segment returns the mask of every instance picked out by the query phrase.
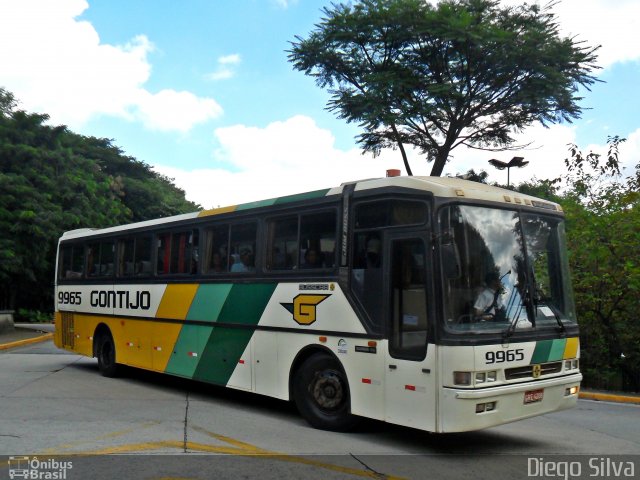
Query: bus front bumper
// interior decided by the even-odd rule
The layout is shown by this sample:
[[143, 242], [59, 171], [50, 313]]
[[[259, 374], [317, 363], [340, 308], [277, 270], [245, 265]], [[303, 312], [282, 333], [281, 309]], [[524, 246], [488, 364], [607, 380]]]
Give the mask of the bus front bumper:
[[444, 387], [439, 405], [439, 432], [456, 432], [477, 430], [569, 408], [576, 405], [582, 375], [578, 373], [570, 375], [529, 382], [477, 389], [459, 389]]

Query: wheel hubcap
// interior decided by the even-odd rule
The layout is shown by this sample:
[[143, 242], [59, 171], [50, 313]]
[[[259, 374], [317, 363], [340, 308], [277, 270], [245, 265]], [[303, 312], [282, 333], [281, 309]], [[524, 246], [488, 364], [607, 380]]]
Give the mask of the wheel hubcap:
[[340, 406], [344, 398], [344, 390], [339, 376], [334, 372], [323, 372], [318, 374], [312, 387], [312, 394], [317, 404], [322, 408], [328, 410], [333, 410]]

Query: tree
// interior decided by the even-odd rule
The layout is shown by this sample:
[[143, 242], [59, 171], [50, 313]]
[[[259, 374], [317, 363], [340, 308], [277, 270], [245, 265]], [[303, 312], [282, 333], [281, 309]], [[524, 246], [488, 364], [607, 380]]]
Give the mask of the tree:
[[[578, 317], [581, 325], [582, 363], [586, 383], [601, 388], [625, 388], [640, 392], [640, 324], [637, 318], [640, 307], [640, 190], [640, 163], [635, 168], [635, 173], [625, 178], [621, 173], [618, 150], [623, 139], [615, 136], [608, 139], [609, 149], [606, 157], [592, 152], [584, 154], [573, 144], [570, 149], [570, 158], [565, 160], [568, 170], [565, 180], [570, 187], [561, 200], [567, 219], [567, 236]], [[615, 379], [622, 373], [621, 383]]]
[[82, 136], [69, 131], [65, 126], [46, 126], [49, 117], [45, 114], [30, 113], [16, 109], [17, 103], [11, 93], [0, 87], [0, 308], [43, 310], [51, 310], [53, 306], [53, 294], [52, 283], [57, 241], [64, 231], [85, 227], [97, 228], [198, 210], [198, 206], [185, 200], [183, 191], [174, 186], [169, 179], [152, 171], [148, 165], [125, 155], [108, 140]]
[[590, 73], [595, 69], [596, 49], [560, 35], [557, 21], [551, 10], [553, 4], [504, 7], [496, 0], [443, 0], [436, 7], [423, 0], [361, 0], [354, 4], [335, 4], [322, 10], [324, 17], [306, 39], [296, 36], [288, 53], [294, 68], [316, 78], [316, 83], [323, 88], [327, 87], [331, 95], [327, 108], [349, 122], [358, 123], [365, 131], [356, 138], [364, 150], [377, 154], [384, 148], [399, 148], [407, 173], [411, 172], [404, 145], [413, 145], [433, 163], [431, 175], [440, 176], [452, 150], [460, 145], [484, 149], [516, 149], [514, 133], [537, 121], [544, 123], [573, 120], [581, 115], [577, 86], [588, 87], [597, 80]]

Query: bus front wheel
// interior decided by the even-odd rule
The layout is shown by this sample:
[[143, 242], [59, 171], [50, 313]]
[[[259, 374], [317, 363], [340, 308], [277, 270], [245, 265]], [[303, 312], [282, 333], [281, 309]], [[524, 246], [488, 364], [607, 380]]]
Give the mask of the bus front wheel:
[[116, 362], [116, 351], [113, 339], [109, 332], [105, 332], [98, 337], [97, 354], [99, 370], [102, 376], [109, 377], [113, 377], [117, 376], [118, 370], [118, 366]]
[[293, 384], [293, 395], [296, 406], [303, 417], [315, 428], [338, 431], [345, 431], [355, 425], [356, 419], [350, 412], [350, 399], [347, 379], [338, 361], [330, 356], [323, 354], [314, 354], [303, 362], [295, 374]]

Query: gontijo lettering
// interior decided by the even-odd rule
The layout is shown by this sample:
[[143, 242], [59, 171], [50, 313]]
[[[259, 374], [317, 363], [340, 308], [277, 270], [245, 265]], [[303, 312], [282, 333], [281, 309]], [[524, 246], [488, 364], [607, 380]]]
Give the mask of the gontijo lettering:
[[134, 309], [149, 310], [151, 301], [151, 295], [149, 291], [140, 291], [132, 292], [125, 290], [94, 290], [90, 292], [90, 303], [92, 307], [129, 309]]

